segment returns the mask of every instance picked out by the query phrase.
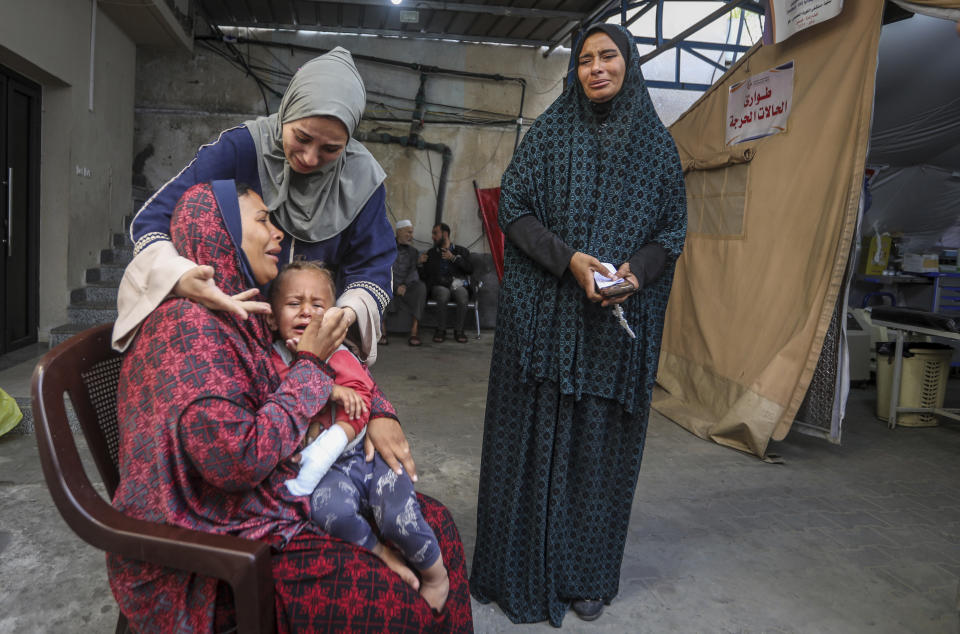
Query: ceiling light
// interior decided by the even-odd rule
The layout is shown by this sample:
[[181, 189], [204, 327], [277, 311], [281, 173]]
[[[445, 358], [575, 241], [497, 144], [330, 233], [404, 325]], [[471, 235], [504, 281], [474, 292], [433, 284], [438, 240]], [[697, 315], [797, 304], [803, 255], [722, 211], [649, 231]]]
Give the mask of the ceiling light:
[[393, 5], [397, 5], [401, 4], [402, 0], [390, 0]]

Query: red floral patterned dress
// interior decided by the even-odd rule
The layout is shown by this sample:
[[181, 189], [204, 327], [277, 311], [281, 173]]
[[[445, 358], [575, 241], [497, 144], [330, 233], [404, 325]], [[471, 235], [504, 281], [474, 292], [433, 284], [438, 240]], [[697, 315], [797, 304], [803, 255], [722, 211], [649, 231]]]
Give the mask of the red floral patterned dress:
[[[121, 481], [113, 501], [115, 507], [133, 517], [205, 531], [265, 541], [274, 546], [273, 569], [278, 631], [395, 632], [471, 632], [472, 620], [462, 545], [450, 513], [435, 500], [420, 495], [424, 516], [437, 535], [450, 576], [451, 592], [443, 613], [435, 614], [421, 597], [367, 550], [324, 535], [309, 521], [308, 498], [289, 495], [283, 482], [297, 474], [288, 459], [297, 449], [310, 419], [326, 402], [333, 385], [332, 369], [316, 357], [302, 354], [282, 383], [270, 361], [269, 334], [261, 318], [242, 319], [181, 299], [168, 299], [146, 320], [124, 359], [118, 391]], [[213, 632], [231, 628], [234, 620], [230, 588], [214, 579], [108, 554], [107, 561], [111, 589], [135, 632]], [[239, 258], [239, 211], [235, 200], [217, 200], [208, 184], [192, 186], [178, 202], [170, 228], [177, 251], [196, 262], [215, 266], [217, 284], [230, 295], [248, 287]], [[370, 415], [396, 417], [387, 399], [375, 388]]]

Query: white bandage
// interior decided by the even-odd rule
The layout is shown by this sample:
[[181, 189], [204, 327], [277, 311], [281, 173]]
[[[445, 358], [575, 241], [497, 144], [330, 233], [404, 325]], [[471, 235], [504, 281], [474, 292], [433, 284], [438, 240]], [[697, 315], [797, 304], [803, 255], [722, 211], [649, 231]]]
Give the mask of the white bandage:
[[297, 478], [285, 481], [288, 490], [294, 495], [301, 496], [310, 495], [333, 464], [347, 446], [348, 440], [345, 431], [338, 425], [334, 424], [322, 433], [309, 445], [301, 452], [300, 469]]

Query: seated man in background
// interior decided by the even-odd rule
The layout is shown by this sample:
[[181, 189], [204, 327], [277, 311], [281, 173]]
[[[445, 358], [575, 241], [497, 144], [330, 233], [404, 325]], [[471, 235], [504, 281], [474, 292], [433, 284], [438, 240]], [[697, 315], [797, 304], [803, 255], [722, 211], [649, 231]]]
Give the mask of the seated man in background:
[[[422, 342], [418, 335], [419, 323], [425, 303], [426, 289], [418, 274], [418, 250], [411, 244], [413, 237], [413, 226], [411, 221], [405, 219], [397, 222], [396, 227], [397, 257], [393, 265], [393, 298], [386, 312], [398, 309], [408, 312], [413, 319], [408, 339], [409, 346], [420, 346]], [[381, 326], [382, 335], [379, 344], [388, 345], [386, 325], [384, 316]]]
[[473, 271], [469, 252], [465, 247], [454, 245], [450, 239], [450, 227], [443, 222], [434, 227], [432, 231], [433, 247], [419, 257], [420, 275], [430, 290], [430, 296], [439, 305], [438, 326], [434, 334], [433, 341], [439, 343], [444, 341], [446, 336], [446, 306], [451, 297], [456, 304], [456, 319], [454, 334], [457, 341], [461, 343], [467, 342], [463, 327], [467, 303], [469, 299], [469, 276]]

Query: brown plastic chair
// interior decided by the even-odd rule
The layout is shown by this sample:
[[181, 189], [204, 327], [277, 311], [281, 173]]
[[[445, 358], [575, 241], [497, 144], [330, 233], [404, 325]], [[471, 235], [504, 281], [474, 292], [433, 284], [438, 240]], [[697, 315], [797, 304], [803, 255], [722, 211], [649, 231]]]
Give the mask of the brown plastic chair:
[[[275, 630], [273, 585], [270, 547], [265, 543], [229, 536], [217, 535], [130, 518], [114, 508], [94, 488], [84, 470], [65, 407], [65, 393], [69, 398], [110, 499], [119, 484], [118, 459], [119, 435], [117, 425], [116, 395], [122, 357], [110, 346], [112, 323], [86, 330], [53, 349], [42, 358], [34, 371], [32, 385], [32, 406], [40, 456], [45, 479], [56, 506], [70, 528], [85, 541], [99, 549], [131, 558], [216, 578], [227, 582], [232, 589], [236, 604], [237, 632], [271, 632]], [[116, 632], [126, 632], [126, 620], [121, 613]]]

